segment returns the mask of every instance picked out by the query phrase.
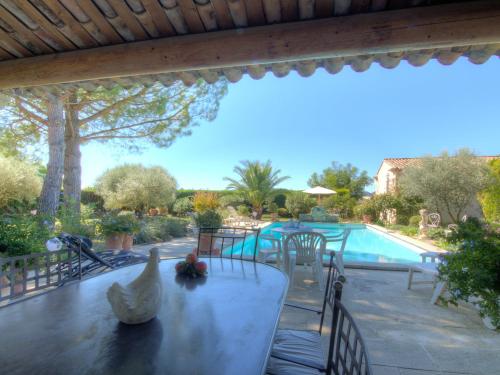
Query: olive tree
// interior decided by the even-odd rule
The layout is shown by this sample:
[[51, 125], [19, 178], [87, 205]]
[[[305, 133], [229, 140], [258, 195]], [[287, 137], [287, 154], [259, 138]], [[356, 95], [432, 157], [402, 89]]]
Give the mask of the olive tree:
[[489, 181], [486, 163], [466, 149], [461, 149], [454, 156], [444, 152], [438, 157], [425, 157], [419, 162], [406, 168], [401, 176], [400, 183], [401, 190], [405, 195], [420, 197], [428, 209], [435, 209], [439, 212], [448, 214], [453, 222], [458, 223], [464, 214], [466, 209], [473, 201], [479, 192], [487, 186]]
[[39, 175], [36, 166], [12, 157], [4, 157], [0, 156], [0, 210], [6, 210], [11, 206], [15, 206], [21, 203], [33, 202], [40, 192], [42, 185], [42, 179]]
[[151, 167], [147, 167], [137, 164], [126, 164], [106, 171], [104, 174], [99, 177], [96, 183], [96, 192], [103, 197], [106, 209], [114, 210], [115, 209], [132, 210], [139, 214], [144, 213], [148, 208], [165, 207], [171, 205], [175, 200], [176, 187], [177, 187], [176, 181], [164, 168], [157, 166]]

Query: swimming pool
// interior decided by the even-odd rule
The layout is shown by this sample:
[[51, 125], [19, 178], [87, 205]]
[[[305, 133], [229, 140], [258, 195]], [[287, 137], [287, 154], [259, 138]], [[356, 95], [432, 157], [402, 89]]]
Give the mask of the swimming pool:
[[[320, 223], [300, 223], [311, 227], [323, 229], [329, 231], [324, 235], [330, 235], [338, 233], [346, 228], [351, 228], [351, 233], [346, 244], [346, 248], [344, 252], [344, 262], [365, 262], [388, 263], [412, 263], [421, 261], [419, 254], [425, 250], [410, 244], [377, 230], [361, 224], [342, 224]], [[242, 244], [244, 255], [252, 255], [255, 247], [255, 237], [251, 236], [243, 243], [236, 245], [232, 254], [240, 253]], [[261, 234], [271, 234], [278, 239], [281, 234], [273, 232], [273, 229], [282, 226], [282, 223], [273, 223], [261, 229]], [[340, 246], [340, 242], [332, 242], [327, 244], [327, 250], [339, 250]], [[271, 242], [259, 238], [258, 247], [269, 247]]]

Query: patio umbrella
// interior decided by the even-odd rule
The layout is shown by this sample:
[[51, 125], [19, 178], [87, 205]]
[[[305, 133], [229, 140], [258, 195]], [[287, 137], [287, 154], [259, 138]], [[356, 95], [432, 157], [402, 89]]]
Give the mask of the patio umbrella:
[[321, 201], [321, 196], [324, 195], [329, 195], [336, 194], [336, 191], [325, 188], [320, 186], [315, 186], [317, 187], [310, 188], [303, 191], [305, 193], [313, 195], [317, 195], [317, 197], [318, 205]]

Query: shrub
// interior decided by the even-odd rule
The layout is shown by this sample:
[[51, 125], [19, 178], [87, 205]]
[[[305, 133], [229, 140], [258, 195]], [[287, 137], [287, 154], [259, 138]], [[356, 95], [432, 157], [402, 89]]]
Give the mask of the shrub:
[[292, 217], [286, 208], [283, 208], [279, 207], [277, 212], [279, 217], [286, 218]]
[[193, 203], [190, 197], [184, 197], [176, 200], [173, 206], [173, 212], [178, 215], [180, 216], [184, 216], [185, 215], [189, 212], [193, 211]]
[[197, 227], [202, 228], [221, 228], [223, 220], [221, 215], [217, 211], [208, 209], [202, 212], [198, 212], [195, 217], [195, 223]]
[[287, 208], [285, 207], [286, 201], [286, 194], [282, 193], [277, 193], [274, 197], [273, 201], [277, 204], [279, 208]]
[[81, 204], [86, 205], [92, 207], [94, 211], [100, 212], [104, 212], [104, 200], [102, 196], [96, 193], [94, 188], [86, 188], [81, 190]]
[[99, 225], [100, 231], [104, 236], [108, 236], [117, 233], [123, 233], [132, 234], [140, 232], [140, 226], [139, 222], [133, 213], [124, 213], [116, 215], [114, 214], [109, 214], [103, 217]]
[[40, 224], [34, 216], [14, 216], [12, 217], [4, 217], [0, 218], [0, 255], [8, 257], [46, 251], [45, 242], [52, 236], [47, 227]]
[[34, 202], [36, 197], [39, 195], [42, 185], [42, 179], [38, 174], [37, 167], [13, 158], [0, 157], [0, 210], [17, 211], [18, 206], [24, 206]]
[[329, 211], [333, 211], [339, 213], [342, 218], [351, 218], [354, 213], [354, 208], [356, 204], [356, 198], [351, 197], [350, 190], [345, 188], [336, 189], [337, 194], [335, 194], [329, 197], [322, 199], [321, 205]]
[[445, 238], [445, 232], [443, 228], [429, 228], [427, 232], [427, 237], [431, 238], [429, 239], [437, 240]]
[[195, 212], [200, 213], [207, 211], [211, 211], [216, 210], [220, 207], [220, 204], [217, 193], [207, 192], [199, 192], [194, 195], [193, 204]]
[[178, 191], [177, 189], [176, 196], [178, 198], [184, 198], [186, 197], [193, 198], [194, 196], [197, 192], [196, 190], [188, 189], [179, 189]]
[[364, 216], [368, 216], [370, 217], [372, 221], [378, 220], [378, 218], [377, 211], [373, 202], [373, 198], [371, 199], [362, 200], [358, 205], [354, 207], [354, 215], [361, 219]]
[[163, 217], [157, 216], [155, 217], [148, 217], [142, 220], [139, 233], [135, 237], [135, 242], [139, 244], [144, 243], [162, 242], [170, 240], [173, 237], [182, 237], [186, 235], [188, 221], [183, 219], [168, 217]]
[[418, 215], [414, 215], [409, 218], [409, 224], [410, 226], [419, 227], [420, 221], [421, 221], [421, 217]]
[[489, 173], [491, 181], [487, 187], [479, 195], [479, 200], [486, 220], [490, 222], [500, 222], [500, 158], [491, 161], [488, 165], [489, 165]]
[[278, 205], [274, 202], [272, 202], [268, 204], [267, 209], [269, 213], [277, 213], [278, 211]]
[[464, 223], [460, 223], [456, 232], [452, 234], [450, 241], [458, 245], [458, 250], [444, 257], [446, 261], [439, 266], [440, 278], [447, 281], [450, 298], [446, 301], [456, 305], [459, 300], [467, 301], [472, 297], [479, 299], [480, 316], [490, 316], [494, 326], [500, 329], [500, 235], [482, 226], [477, 219], [471, 218]]
[[422, 206], [421, 202], [418, 198], [401, 196], [396, 194], [380, 194], [372, 197], [372, 198], [364, 200], [354, 208], [354, 212], [357, 217], [360, 218], [364, 215], [368, 215], [373, 220], [378, 220], [381, 216], [383, 221], [387, 221], [387, 213], [391, 210], [396, 210], [397, 220], [398, 224], [405, 225], [409, 225], [409, 217], [416, 214]]
[[164, 226], [167, 228], [168, 232], [172, 237], [177, 238], [186, 236], [187, 232], [187, 226], [189, 222], [188, 220], [181, 219], [170, 217], [166, 217], [168, 218], [163, 218], [164, 222]]
[[241, 205], [237, 207], [238, 214], [242, 216], [246, 217], [250, 215], [250, 208], [248, 206], [244, 205]]
[[90, 238], [95, 238], [97, 229], [98, 220], [95, 214], [92, 206], [85, 205], [81, 205], [81, 211], [80, 215], [72, 209], [61, 204], [57, 217], [56, 224], [56, 231], [60, 231], [72, 234], [84, 236]]
[[403, 226], [400, 230], [402, 234], [412, 237], [418, 235], [418, 228], [410, 226]]
[[316, 206], [316, 201], [307, 194], [302, 192], [291, 192], [287, 197], [285, 205], [288, 211], [294, 218], [298, 218], [300, 214], [309, 213], [312, 207]]

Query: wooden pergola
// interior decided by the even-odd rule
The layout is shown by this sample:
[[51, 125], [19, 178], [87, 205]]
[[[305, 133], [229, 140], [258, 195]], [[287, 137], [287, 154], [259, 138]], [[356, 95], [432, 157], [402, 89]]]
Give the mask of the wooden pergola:
[[270, 71], [277, 77], [284, 77], [293, 69], [303, 76], [311, 75], [320, 67], [333, 74], [348, 65], [357, 72], [365, 71], [374, 62], [386, 68], [394, 68], [403, 60], [420, 67], [433, 58], [446, 65], [465, 55], [472, 63], [483, 63], [491, 57], [500, 55], [500, 1], [418, 0], [49, 0], [0, 0], [0, 90], [23, 88], [28, 91], [82, 88], [89, 91], [101, 86], [109, 88], [119, 85], [126, 87], [137, 83], [148, 84], [160, 82], [167, 86], [180, 79], [189, 86], [201, 78], [211, 83], [223, 76], [231, 82], [238, 82], [245, 73], [257, 80]]

